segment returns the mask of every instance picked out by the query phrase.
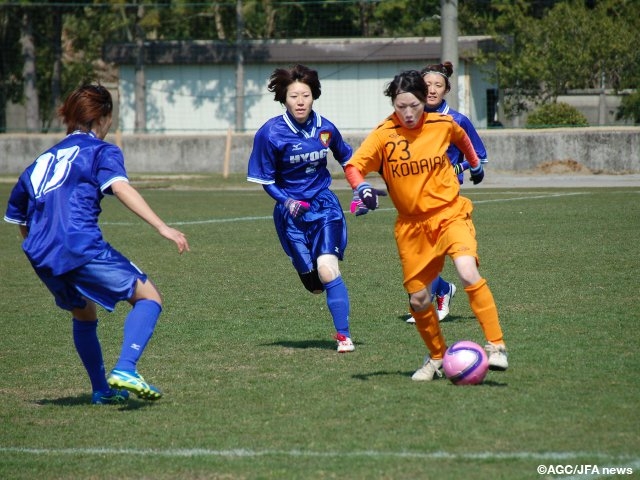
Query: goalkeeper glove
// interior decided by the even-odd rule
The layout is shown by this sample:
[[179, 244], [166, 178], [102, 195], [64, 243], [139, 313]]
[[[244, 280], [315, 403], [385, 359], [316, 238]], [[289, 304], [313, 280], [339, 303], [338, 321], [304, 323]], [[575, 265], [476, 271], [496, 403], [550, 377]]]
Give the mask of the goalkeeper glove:
[[462, 174], [465, 170], [469, 169], [470, 165], [465, 159], [463, 162], [458, 163], [454, 165], [454, 171], [456, 175]]
[[352, 200], [350, 207], [350, 212], [356, 214], [354, 215], [358, 216], [366, 214], [370, 211], [364, 204], [360, 198], [357, 190], [354, 190]]
[[484, 172], [482, 164], [478, 164], [478, 166], [474, 168], [471, 168], [470, 172], [471, 172], [470, 178], [474, 184], [475, 185], [479, 183], [483, 180], [484, 176]]
[[284, 205], [288, 210], [290, 214], [293, 218], [297, 218], [305, 214], [310, 208], [310, 204], [304, 201], [300, 201], [289, 198], [286, 201]]
[[378, 197], [387, 195], [386, 191], [376, 189], [372, 187], [369, 183], [363, 182], [357, 188], [358, 195], [360, 199], [367, 209], [371, 210], [375, 210], [378, 206]]

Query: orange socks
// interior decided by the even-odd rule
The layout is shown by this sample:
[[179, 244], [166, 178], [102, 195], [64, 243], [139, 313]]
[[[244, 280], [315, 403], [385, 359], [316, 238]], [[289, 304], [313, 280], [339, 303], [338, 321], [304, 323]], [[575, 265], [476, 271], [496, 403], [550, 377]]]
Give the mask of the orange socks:
[[411, 310], [411, 314], [415, 320], [415, 325], [430, 353], [431, 359], [442, 359], [446, 350], [446, 343], [441, 331], [437, 314], [433, 305], [430, 305], [428, 309], [418, 312]]
[[504, 344], [503, 335], [499, 321], [497, 308], [491, 291], [484, 278], [475, 284], [465, 288], [465, 290], [468, 295], [471, 308], [479, 322], [487, 341], [496, 344]]
[[[475, 284], [465, 288], [471, 308], [483, 331], [487, 341], [499, 345], [504, 345], [503, 334], [499, 321], [498, 312], [492, 293], [485, 279], [482, 279]], [[435, 307], [431, 305], [425, 311], [417, 312], [411, 309], [411, 313], [415, 321], [415, 325], [430, 353], [430, 357], [437, 360], [442, 359], [446, 350], [446, 343], [441, 331]]]

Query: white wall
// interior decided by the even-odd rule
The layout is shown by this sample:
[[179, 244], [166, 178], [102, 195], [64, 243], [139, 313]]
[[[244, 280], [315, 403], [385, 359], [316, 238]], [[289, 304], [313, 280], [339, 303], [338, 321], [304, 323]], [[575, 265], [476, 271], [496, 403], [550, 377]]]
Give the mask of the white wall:
[[[147, 131], [174, 134], [210, 132], [222, 132], [235, 127], [235, 65], [165, 66], [167, 65], [145, 67], [147, 98]], [[390, 99], [382, 94], [386, 84], [400, 71], [413, 68], [418, 69], [424, 66], [403, 62], [368, 63], [307, 65], [318, 70], [322, 87], [322, 95], [314, 104], [315, 110], [336, 124], [341, 131], [370, 131], [392, 111]], [[275, 67], [269, 64], [255, 65], [245, 65], [245, 128], [247, 132], [255, 132], [268, 118], [283, 113], [283, 107], [273, 100], [273, 94], [267, 91], [269, 76]], [[134, 70], [132, 66], [120, 66], [120, 106], [119, 127], [125, 133], [133, 132], [135, 119], [134, 104]], [[472, 121], [486, 125], [486, 120], [474, 118], [477, 113], [486, 114], [486, 107], [479, 108], [474, 97], [481, 93], [480, 104], [485, 103], [484, 92], [475, 87], [470, 93]]]

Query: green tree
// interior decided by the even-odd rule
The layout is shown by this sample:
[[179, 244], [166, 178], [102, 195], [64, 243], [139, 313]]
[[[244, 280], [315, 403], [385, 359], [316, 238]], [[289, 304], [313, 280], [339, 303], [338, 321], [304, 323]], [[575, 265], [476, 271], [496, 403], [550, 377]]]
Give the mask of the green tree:
[[6, 117], [6, 106], [9, 101], [17, 103], [20, 102], [23, 96], [22, 85], [22, 69], [23, 65], [19, 46], [20, 30], [14, 27], [19, 24], [19, 18], [15, 9], [8, 9], [0, 4], [0, 44], [4, 46], [0, 50], [0, 133], [5, 132], [7, 128]]
[[634, 71], [638, 55], [636, 46], [640, 40], [637, 25], [640, 14], [640, 3], [626, 0], [609, 0], [598, 2], [591, 8], [576, 0], [557, 3], [537, 18], [531, 14], [532, 3], [519, 0], [506, 6], [501, 2], [494, 2], [493, 7], [498, 14], [492, 30], [502, 48], [484, 58], [495, 61], [495, 69], [490, 75], [499, 85], [505, 94], [505, 109], [508, 114], [515, 115], [537, 105], [556, 101], [558, 96], [572, 89], [612, 88], [618, 90], [628, 83], [631, 78], [638, 78]]
[[373, 14], [375, 25], [372, 32], [373, 35], [394, 37], [423, 36], [440, 36], [440, 0], [389, 0], [376, 4]]
[[626, 46], [626, 54], [617, 73], [619, 74], [617, 88], [625, 93], [622, 99], [622, 103], [616, 115], [617, 119], [626, 119], [631, 121], [636, 124], [640, 124], [640, 48], [638, 48], [640, 41], [640, 9], [637, 2], [619, 0], [616, 2], [612, 2], [607, 11], [609, 15], [616, 17], [624, 18], [625, 22], [628, 27], [628, 33], [624, 36], [629, 42]]
[[[635, 0], [466, 0], [459, 2], [458, 18], [460, 34], [493, 34], [500, 47], [482, 59], [494, 67], [488, 74], [505, 94], [504, 106], [508, 114], [516, 114], [539, 104], [552, 102], [569, 89], [604, 88], [627, 92], [620, 114], [624, 118], [640, 118], [640, 102], [636, 98], [640, 74], [640, 2]], [[5, 106], [8, 101], [35, 101], [32, 94], [25, 96], [25, 74], [20, 29], [26, 13], [30, 23], [36, 69], [35, 88], [42, 131], [56, 126], [53, 122], [55, 109], [63, 96], [80, 82], [96, 80], [111, 80], [109, 66], [102, 61], [102, 50], [105, 44], [137, 42], [139, 67], [142, 73], [148, 41], [213, 39], [234, 44], [237, 38], [236, 1], [148, 0], [91, 0], [70, 3], [53, 0], [0, 0], [0, 123], [0, 131], [5, 131]], [[386, 36], [440, 36], [440, 0], [242, 0], [243, 39]]]

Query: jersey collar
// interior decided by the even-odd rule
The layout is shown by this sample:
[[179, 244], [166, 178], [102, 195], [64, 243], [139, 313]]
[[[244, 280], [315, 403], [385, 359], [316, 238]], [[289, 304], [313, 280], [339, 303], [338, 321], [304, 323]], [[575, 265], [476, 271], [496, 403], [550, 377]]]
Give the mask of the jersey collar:
[[296, 134], [302, 134], [306, 138], [314, 138], [316, 134], [316, 130], [322, 126], [321, 115], [318, 115], [312, 110], [308, 119], [303, 126], [295, 121], [288, 111], [283, 114], [282, 117], [292, 132]]
[[443, 100], [441, 104], [435, 109], [431, 109], [425, 108], [425, 111], [430, 112], [436, 112], [445, 114], [449, 114], [448, 113], [450, 109], [446, 101], [447, 100]]
[[84, 134], [88, 135], [94, 138], [96, 138], [96, 134], [92, 131], [88, 131], [76, 130], [72, 132], [68, 135], [73, 135]]

